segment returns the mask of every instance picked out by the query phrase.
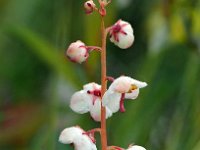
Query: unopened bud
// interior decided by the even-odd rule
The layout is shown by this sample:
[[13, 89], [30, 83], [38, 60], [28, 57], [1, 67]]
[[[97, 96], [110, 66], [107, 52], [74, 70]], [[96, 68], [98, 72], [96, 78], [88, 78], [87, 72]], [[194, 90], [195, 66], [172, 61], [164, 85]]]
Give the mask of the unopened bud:
[[81, 63], [85, 61], [86, 61], [89, 56], [89, 54], [87, 49], [84, 43], [79, 40], [75, 42], [70, 44], [70, 45], [66, 52], [67, 57], [73, 62]]
[[84, 7], [86, 14], [90, 14], [94, 11], [96, 6], [92, 0], [90, 0], [84, 3]]
[[133, 44], [134, 40], [133, 29], [131, 25], [127, 22], [120, 20], [112, 26], [110, 30], [110, 38], [111, 42], [112, 42], [116, 45], [122, 49], [124, 49], [128, 48]]

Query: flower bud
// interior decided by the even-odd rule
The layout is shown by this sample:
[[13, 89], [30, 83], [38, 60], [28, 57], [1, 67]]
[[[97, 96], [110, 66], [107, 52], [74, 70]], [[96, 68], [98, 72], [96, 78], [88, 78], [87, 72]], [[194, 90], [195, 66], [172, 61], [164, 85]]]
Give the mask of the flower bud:
[[85, 12], [86, 14], [90, 14], [94, 11], [96, 6], [92, 0], [90, 0], [86, 2], [85, 1], [84, 6]]
[[67, 57], [73, 62], [81, 63], [85, 61], [86, 61], [89, 56], [89, 54], [87, 49], [84, 43], [79, 40], [75, 42], [70, 44], [70, 45], [66, 52]]
[[131, 146], [126, 150], [146, 150], [144, 147], [136, 145], [132, 146]]
[[120, 20], [112, 26], [110, 30], [110, 38], [111, 42], [112, 42], [116, 45], [122, 49], [124, 49], [128, 48], [133, 44], [134, 40], [133, 29], [131, 25], [127, 22]]

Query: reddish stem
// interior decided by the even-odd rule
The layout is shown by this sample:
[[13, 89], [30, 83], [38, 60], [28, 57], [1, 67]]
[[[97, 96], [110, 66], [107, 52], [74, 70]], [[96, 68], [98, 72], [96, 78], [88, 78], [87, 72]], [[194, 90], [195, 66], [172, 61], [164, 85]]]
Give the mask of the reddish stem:
[[[105, 28], [103, 15], [101, 18], [101, 31], [102, 41], [101, 62], [101, 87], [102, 85], [101, 92], [101, 97], [103, 96], [106, 91], [107, 87], [106, 72], [106, 40], [107, 32]], [[102, 106], [102, 103], [101, 106], [101, 140], [102, 150], [106, 150], [107, 148], [107, 141], [106, 124], [106, 111], [105, 107]]]
[[108, 77], [107, 75], [106, 80], [112, 82], [115, 80], [113, 77], [109, 76]]

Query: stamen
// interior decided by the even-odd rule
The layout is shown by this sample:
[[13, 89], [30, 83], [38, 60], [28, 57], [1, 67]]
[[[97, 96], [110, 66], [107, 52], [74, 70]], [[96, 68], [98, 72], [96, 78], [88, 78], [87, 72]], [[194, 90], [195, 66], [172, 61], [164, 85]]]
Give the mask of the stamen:
[[132, 86], [131, 84], [131, 90], [134, 90], [138, 88], [137, 86], [133, 84]]
[[122, 30], [119, 32], [125, 35], [126, 35], [128, 34], [124, 31]]

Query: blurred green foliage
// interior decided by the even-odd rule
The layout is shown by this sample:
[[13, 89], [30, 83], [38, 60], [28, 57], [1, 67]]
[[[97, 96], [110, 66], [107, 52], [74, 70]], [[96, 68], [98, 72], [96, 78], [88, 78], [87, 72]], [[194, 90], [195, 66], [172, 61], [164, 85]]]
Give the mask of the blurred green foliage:
[[[97, 14], [86, 16], [83, 12], [83, 0], [0, 0], [0, 7], [0, 123], [0, 150], [37, 150], [41, 149], [54, 150], [70, 150], [72, 147], [58, 143], [58, 135], [63, 128], [78, 124], [86, 130], [99, 126], [99, 124], [92, 121], [88, 115], [79, 115], [72, 112], [68, 106], [69, 100], [74, 91], [81, 89], [82, 85], [88, 82], [100, 82], [100, 66], [98, 53], [92, 53], [88, 61], [81, 65], [71, 63], [65, 57], [65, 50], [70, 43], [79, 39], [90, 45], [100, 45], [100, 22]], [[194, 0], [155, 0], [151, 1], [141, 0], [113, 0], [113, 4], [108, 9], [107, 26], [111, 25], [119, 18], [129, 21], [133, 26], [136, 39], [133, 47], [127, 50], [121, 50], [109, 42], [107, 47], [108, 75], [117, 77], [123, 74], [128, 75], [140, 80], [148, 82], [148, 87], [142, 90], [139, 98], [135, 101], [126, 101], [127, 112], [123, 114], [119, 113], [108, 119], [108, 144], [126, 147], [132, 143], [145, 146], [148, 150], [200, 150], [200, 80], [200, 0]]]

